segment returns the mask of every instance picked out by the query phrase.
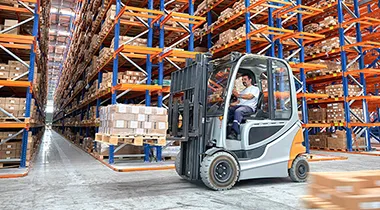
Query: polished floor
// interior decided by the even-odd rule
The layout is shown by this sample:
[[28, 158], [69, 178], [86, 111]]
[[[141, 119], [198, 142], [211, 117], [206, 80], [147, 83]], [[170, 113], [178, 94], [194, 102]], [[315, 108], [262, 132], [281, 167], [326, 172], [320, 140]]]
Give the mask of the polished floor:
[[[84, 209], [163, 209], [230, 209], [278, 209], [282, 210], [291, 209], [303, 209], [299, 197], [306, 193], [306, 184], [293, 183], [288, 179], [266, 179], [246, 181], [239, 183], [231, 190], [223, 192], [217, 192], [206, 189], [203, 185], [191, 184], [179, 178], [173, 170], [125, 173], [115, 172], [67, 141], [59, 135], [53, 131], [47, 130], [43, 139], [40, 150], [33, 166], [28, 176], [23, 178], [5, 179], [0, 179], [0, 209], [73, 209], [77, 210]], [[348, 155], [350, 159], [342, 161], [328, 161], [311, 163], [312, 171], [342, 171], [376, 169], [380, 168], [379, 162], [380, 157], [356, 155]]]

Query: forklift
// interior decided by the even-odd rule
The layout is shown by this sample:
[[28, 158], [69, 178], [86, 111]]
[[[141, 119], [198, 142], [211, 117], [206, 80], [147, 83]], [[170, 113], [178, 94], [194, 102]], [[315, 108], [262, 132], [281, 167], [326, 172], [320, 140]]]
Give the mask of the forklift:
[[[169, 139], [181, 141], [181, 147], [176, 159], [175, 165], [176, 171], [181, 177], [190, 181], [202, 181], [206, 186], [214, 190], [227, 190], [233, 187], [238, 181], [259, 178], [269, 178], [290, 177], [293, 182], [305, 182], [308, 176], [309, 166], [305, 156], [306, 150], [304, 144], [302, 127], [298, 116], [296, 92], [295, 85], [291, 69], [286, 61], [276, 58], [258, 55], [234, 52], [219, 59], [211, 60], [211, 55], [207, 53], [197, 55], [195, 60], [184, 68], [171, 73], [171, 83], [169, 105]], [[245, 114], [240, 126], [241, 135], [240, 139], [228, 139], [231, 123], [228, 119], [229, 106], [235, 99], [233, 95], [235, 80], [242, 74], [250, 74], [253, 79], [252, 83], [257, 85], [260, 91], [255, 112]]]

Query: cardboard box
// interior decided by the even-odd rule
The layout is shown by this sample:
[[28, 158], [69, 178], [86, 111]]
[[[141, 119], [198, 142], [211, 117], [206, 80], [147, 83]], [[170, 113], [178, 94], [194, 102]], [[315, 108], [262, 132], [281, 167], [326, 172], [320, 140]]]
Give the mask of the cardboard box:
[[9, 77], [9, 72], [0, 71], [0, 79], [8, 79]]
[[9, 72], [9, 66], [7, 64], [1, 63], [0, 64], [0, 71], [7, 72]]
[[323, 148], [327, 148], [328, 147], [327, 142], [328, 142], [327, 139], [328, 138], [327, 134], [321, 133], [316, 134], [318, 135], [309, 135], [309, 138], [310, 146], [315, 147]]
[[2, 97], [0, 97], [0, 107], [4, 107], [6, 104], [6, 98]]
[[15, 152], [17, 151], [13, 150], [1, 150], [0, 153], [0, 159], [13, 159], [15, 155]]
[[1, 145], [1, 150], [16, 150], [17, 148], [17, 143], [15, 142], [10, 142], [8, 143], [8, 142]]
[[18, 109], [19, 111], [23, 111], [26, 110], [26, 104], [20, 103], [18, 105]]
[[10, 71], [9, 74], [9, 78], [14, 78], [19, 76], [23, 74], [22, 73], [18, 71]]
[[14, 98], [8, 97], [10, 98], [6, 98], [6, 105], [18, 105], [20, 102], [19, 98]]
[[[4, 21], [4, 29], [7, 29], [17, 24], [18, 24], [18, 20], [6, 19]], [[19, 34], [20, 27], [16, 27], [18, 28], [13, 29], [6, 33], [7, 34], [17, 34], [15, 35]]]
[[18, 110], [18, 105], [6, 105], [5, 110], [7, 110], [9, 112], [17, 112]]
[[17, 111], [17, 116], [20, 117], [25, 117], [25, 110], [21, 111], [19, 111], [21, 110]]
[[[13, 157], [16, 158], [21, 158], [21, 150], [20, 149], [16, 149], [13, 154]], [[29, 152], [29, 156], [30, 155], [30, 151], [26, 151]], [[28, 157], [28, 154], [27, 155]]]
[[151, 115], [148, 117], [148, 121], [151, 122], [168, 122], [168, 117], [165, 115]]

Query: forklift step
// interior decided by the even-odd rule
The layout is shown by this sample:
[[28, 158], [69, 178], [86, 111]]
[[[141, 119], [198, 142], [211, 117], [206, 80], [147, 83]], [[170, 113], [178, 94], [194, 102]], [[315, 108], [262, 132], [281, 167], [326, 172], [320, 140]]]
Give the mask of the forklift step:
[[120, 143], [125, 144], [137, 146], [143, 146], [143, 144], [146, 144], [158, 146], [165, 146], [166, 144], [166, 137], [162, 135], [143, 135], [139, 136], [129, 135], [114, 135], [110, 134], [96, 133], [95, 136], [95, 141], [97, 141], [109, 144], [116, 145]]

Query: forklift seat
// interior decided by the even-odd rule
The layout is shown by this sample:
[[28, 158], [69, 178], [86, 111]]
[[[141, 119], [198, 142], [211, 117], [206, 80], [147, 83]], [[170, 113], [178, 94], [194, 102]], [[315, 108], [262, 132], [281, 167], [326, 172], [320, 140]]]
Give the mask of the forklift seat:
[[260, 91], [258, 99], [257, 104], [256, 110], [254, 112], [250, 112], [243, 115], [243, 119], [242, 123], [245, 123], [246, 120], [251, 119], [258, 119], [265, 118], [267, 115], [268, 114], [262, 111], [262, 107], [264, 96], [265, 95], [261, 92]]

